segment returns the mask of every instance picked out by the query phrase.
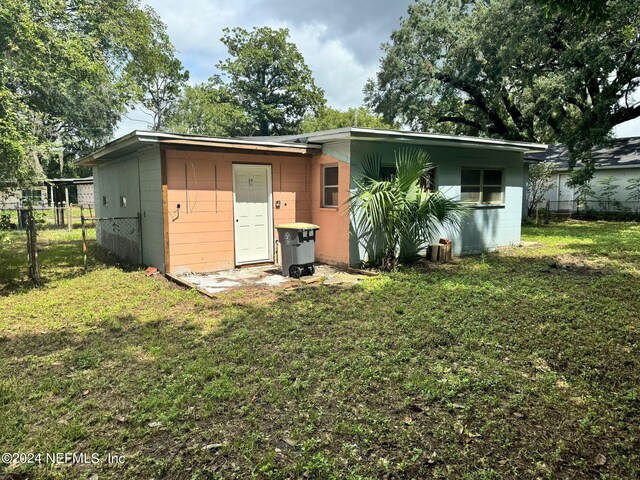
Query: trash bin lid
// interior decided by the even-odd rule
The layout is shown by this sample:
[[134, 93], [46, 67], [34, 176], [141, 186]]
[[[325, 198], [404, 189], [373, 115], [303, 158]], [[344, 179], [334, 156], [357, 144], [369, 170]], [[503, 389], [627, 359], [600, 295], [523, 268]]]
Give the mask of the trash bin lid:
[[288, 229], [309, 230], [318, 230], [321, 228], [317, 225], [308, 223], [298, 222], [293, 223], [283, 224], [276, 225], [275, 229]]

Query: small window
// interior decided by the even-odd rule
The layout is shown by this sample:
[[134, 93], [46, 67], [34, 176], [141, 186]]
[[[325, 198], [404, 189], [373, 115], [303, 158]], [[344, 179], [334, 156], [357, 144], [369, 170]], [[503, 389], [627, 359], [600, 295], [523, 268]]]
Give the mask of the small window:
[[323, 166], [323, 189], [322, 207], [338, 207], [338, 166]]
[[126, 208], [127, 204], [127, 201], [126, 196], [120, 196], [120, 207], [122, 208]]
[[107, 196], [102, 196], [102, 206], [104, 207], [108, 207], [108, 201]]
[[42, 191], [40, 190], [22, 190], [22, 196], [23, 200], [36, 201], [40, 201], [42, 198]]
[[503, 170], [499, 169], [462, 169], [461, 176], [461, 192], [460, 199], [462, 203], [477, 204], [499, 205], [504, 203], [503, 174]]

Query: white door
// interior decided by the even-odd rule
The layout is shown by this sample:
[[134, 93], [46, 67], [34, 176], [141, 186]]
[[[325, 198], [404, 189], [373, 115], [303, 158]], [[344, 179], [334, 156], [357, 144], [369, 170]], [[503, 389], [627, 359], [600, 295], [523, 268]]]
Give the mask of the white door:
[[558, 204], [558, 210], [568, 211], [572, 210], [574, 205], [575, 191], [573, 187], [567, 185], [567, 181], [570, 179], [570, 175], [562, 174], [559, 177]]
[[273, 234], [271, 200], [271, 167], [264, 165], [233, 165], [233, 179], [235, 251], [236, 265], [272, 261], [273, 257], [272, 248], [273, 243], [272, 238]]

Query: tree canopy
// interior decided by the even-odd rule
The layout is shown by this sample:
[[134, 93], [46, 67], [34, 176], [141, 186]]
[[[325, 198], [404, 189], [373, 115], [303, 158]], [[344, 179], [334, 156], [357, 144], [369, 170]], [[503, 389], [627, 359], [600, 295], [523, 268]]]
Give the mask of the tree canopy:
[[108, 140], [126, 108], [141, 98], [131, 66], [139, 61], [154, 38], [161, 43], [168, 39], [158, 29], [165, 28], [149, 9], [141, 9], [137, 0], [4, 0], [0, 5], [0, 181], [22, 183], [42, 175], [42, 164], [56, 160], [62, 167], [65, 158], [90, 149]]
[[318, 131], [357, 126], [367, 128], [392, 129], [397, 128], [398, 124], [390, 124], [385, 122], [381, 115], [375, 113], [366, 107], [350, 108], [345, 111], [329, 107], [324, 107], [316, 113], [306, 114], [300, 126], [301, 133], [308, 133]]
[[176, 101], [189, 78], [189, 72], [185, 70], [181, 62], [176, 56], [176, 51], [166, 31], [166, 27], [154, 11], [147, 7], [145, 10], [149, 19], [148, 42], [144, 42], [135, 48], [133, 54], [136, 61], [128, 64], [128, 72], [134, 80], [141, 106], [151, 114], [153, 118], [151, 129], [155, 131], [159, 130], [164, 121], [164, 115]]
[[228, 78], [228, 90], [249, 117], [249, 127], [253, 135], [268, 135], [297, 133], [305, 114], [319, 110], [325, 104], [324, 91], [315, 85], [312, 73], [295, 44], [288, 41], [289, 33], [288, 29], [272, 29], [265, 26], [248, 31], [241, 28], [225, 29], [221, 40], [227, 48], [231, 57], [217, 65], [224, 77]]
[[251, 133], [249, 116], [236, 101], [229, 89], [218, 77], [214, 76], [207, 82], [193, 86], [186, 86], [174, 107], [170, 109], [166, 117], [165, 128], [174, 133], [216, 136], [220, 137], [249, 135]]
[[434, 0], [418, 2], [410, 7], [408, 16], [383, 48], [384, 54], [376, 79], [369, 81], [365, 89], [367, 102], [388, 121], [398, 120], [414, 129], [498, 137], [513, 140], [566, 143], [572, 155], [572, 163], [581, 158], [587, 166], [584, 177], [588, 179], [593, 168], [589, 155], [591, 147], [607, 141], [614, 126], [640, 116], [640, 103], [632, 99], [640, 80], [640, 0], [612, 0], [607, 3], [606, 16], [573, 15], [565, 8], [550, 8], [542, 0]]

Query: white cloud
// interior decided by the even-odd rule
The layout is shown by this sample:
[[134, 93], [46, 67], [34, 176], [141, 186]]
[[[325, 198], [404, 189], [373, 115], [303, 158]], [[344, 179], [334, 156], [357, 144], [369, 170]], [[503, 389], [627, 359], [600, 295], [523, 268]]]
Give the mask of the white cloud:
[[336, 108], [344, 109], [361, 105], [363, 100], [362, 90], [367, 79], [375, 74], [377, 63], [364, 64], [359, 61], [351, 50], [339, 39], [327, 35], [328, 30], [327, 26], [316, 23], [289, 26], [292, 40], [298, 47], [313, 72], [317, 85], [324, 89], [329, 105]]
[[[399, 18], [413, 0], [325, 0], [321, 3], [314, 0], [269, 0], [171, 0], [142, 0], [153, 7], [167, 25], [169, 34], [179, 53], [179, 57], [191, 75], [190, 84], [206, 81], [216, 71], [215, 64], [227, 57], [227, 51], [220, 41], [225, 27], [243, 27], [249, 29], [256, 26], [286, 27], [290, 29], [292, 42], [296, 43], [313, 73], [317, 84], [324, 89], [329, 106], [343, 109], [359, 106], [363, 103], [363, 88], [367, 79], [375, 75], [380, 57], [379, 45], [390, 38], [392, 30], [399, 25]], [[152, 119], [137, 108], [128, 114], [129, 119], [124, 117], [115, 135], [121, 135], [135, 129], [144, 129]], [[614, 132], [617, 137], [640, 135], [640, 118], [615, 127]]]
[[[290, 6], [285, 2], [268, 3], [258, 0], [243, 1], [239, 0], [182, 0], [177, 6], [175, 0], [147, 0], [166, 24], [170, 36], [184, 65], [190, 72], [190, 84], [205, 82], [216, 70], [214, 65], [228, 57], [226, 48], [220, 41], [225, 27], [241, 27], [249, 29], [255, 26], [268, 25], [274, 28], [289, 28], [292, 40], [298, 47], [313, 73], [317, 85], [324, 89], [328, 104], [333, 107], [343, 109], [359, 106], [363, 103], [362, 90], [367, 79], [376, 73], [379, 43], [389, 37], [391, 31], [378, 31], [371, 25], [380, 26], [382, 7], [378, 12], [367, 9], [370, 25], [363, 16], [358, 25], [350, 25], [344, 17], [350, 17], [357, 5], [340, 2], [336, 5], [319, 7], [312, 2], [305, 7], [302, 3]], [[122, 120], [114, 134], [118, 137], [136, 129], [146, 129], [152, 118], [138, 108], [131, 110]], [[323, 21], [303, 21], [310, 17], [302, 13], [312, 7], [322, 14]], [[395, 4], [394, 9], [406, 8]]]

